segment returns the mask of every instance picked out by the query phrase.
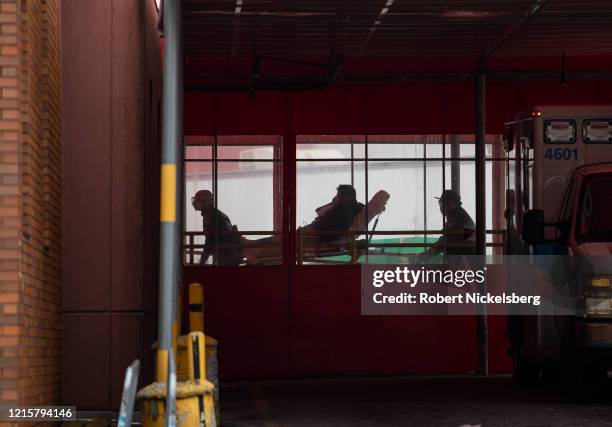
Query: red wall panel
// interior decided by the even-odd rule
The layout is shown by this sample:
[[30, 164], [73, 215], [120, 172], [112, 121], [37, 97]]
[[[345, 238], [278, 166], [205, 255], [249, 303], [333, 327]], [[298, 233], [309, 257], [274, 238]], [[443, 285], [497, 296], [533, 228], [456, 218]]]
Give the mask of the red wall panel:
[[475, 355], [475, 323], [473, 317], [400, 316], [362, 316], [360, 312], [360, 269], [355, 266], [340, 266], [333, 268], [322, 266], [305, 266], [296, 268], [292, 294], [292, 375], [380, 375], [422, 373], [468, 372], [474, 369]]
[[[469, 372], [476, 368], [475, 317], [369, 316], [360, 316], [359, 268], [355, 266], [320, 266], [280, 267], [185, 268], [185, 282], [198, 281], [206, 285], [207, 333], [220, 340], [220, 368], [222, 378], [262, 378], [313, 375], [347, 375]], [[355, 84], [339, 83], [325, 90], [294, 92], [257, 92], [252, 100], [245, 92], [208, 93], [188, 92], [185, 97], [185, 133], [189, 135], [232, 134], [281, 134], [290, 139], [294, 134], [397, 134], [474, 133], [474, 82], [468, 80], [448, 82], [417, 82]], [[487, 133], [503, 133], [503, 123], [520, 110], [544, 104], [587, 104], [612, 102], [612, 84], [607, 81], [571, 81], [564, 87], [557, 81], [489, 81], [487, 85]], [[512, 366], [506, 353], [505, 320], [504, 316], [489, 316], [489, 358], [491, 371], [508, 371]], [[521, 65], [520, 61], [495, 65], [500, 69]], [[541, 60], [536, 65], [550, 70], [551, 60]]]
[[331, 133], [340, 134], [362, 133], [366, 130], [365, 121], [365, 89], [362, 85], [349, 84], [334, 86], [326, 90], [295, 92], [291, 94], [293, 117], [296, 134], [327, 134]]
[[[184, 270], [184, 284], [196, 282], [204, 284], [205, 300], [204, 306], [206, 322], [206, 333], [219, 340], [219, 365], [221, 378], [264, 378], [289, 376], [290, 350], [290, 303], [288, 281], [288, 269], [281, 267], [266, 267], [232, 268], [223, 267], [207, 268], [191, 267]], [[187, 310], [187, 304], [183, 304], [184, 309]], [[183, 297], [187, 302], [187, 293]]]
[[[258, 91], [253, 99], [245, 92], [187, 92], [185, 96], [185, 134], [190, 135], [231, 134], [281, 134], [290, 131], [300, 134], [399, 134], [474, 133], [474, 84], [471, 80], [447, 82], [404, 82], [359, 84], [353, 83], [339, 83], [325, 90], [295, 91]], [[516, 112], [543, 104], [594, 104], [612, 102], [612, 87], [609, 81], [580, 80], [570, 81], [564, 87], [557, 81], [487, 81], [487, 132], [503, 133], [503, 123], [511, 119]]]
[[[205, 285], [206, 332], [219, 340], [220, 376], [224, 379], [257, 378], [275, 378], [295, 376], [338, 375], [384, 375], [442, 373], [464, 373], [473, 371], [476, 366], [476, 325], [474, 316], [362, 316], [360, 312], [360, 271], [358, 266], [301, 266], [291, 271], [285, 267], [212, 268], [186, 267], [184, 275], [184, 283], [199, 282]], [[498, 316], [490, 316], [490, 365], [492, 371], [507, 371], [511, 366], [505, 353], [506, 345], [504, 336], [505, 318]]]
[[373, 134], [419, 134], [434, 133], [428, 129], [440, 129], [443, 120], [444, 96], [444, 85], [429, 83], [407, 83], [403, 84], [370, 85], [367, 89], [366, 118], [367, 132]]

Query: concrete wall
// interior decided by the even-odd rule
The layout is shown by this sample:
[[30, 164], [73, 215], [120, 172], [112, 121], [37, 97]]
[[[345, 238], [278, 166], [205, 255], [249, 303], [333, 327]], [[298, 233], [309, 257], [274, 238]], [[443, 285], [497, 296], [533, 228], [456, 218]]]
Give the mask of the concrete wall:
[[149, 348], [156, 336], [157, 287], [156, 272], [157, 206], [159, 155], [159, 104], [161, 85], [161, 70], [159, 36], [156, 31], [158, 16], [154, 0], [123, 0], [95, 1], [67, 0], [62, 2], [63, 92], [64, 99], [62, 123], [63, 131], [64, 277], [63, 310], [62, 401], [83, 409], [118, 409], [125, 368], [136, 357], [143, 363], [141, 382], [151, 380], [152, 358]]

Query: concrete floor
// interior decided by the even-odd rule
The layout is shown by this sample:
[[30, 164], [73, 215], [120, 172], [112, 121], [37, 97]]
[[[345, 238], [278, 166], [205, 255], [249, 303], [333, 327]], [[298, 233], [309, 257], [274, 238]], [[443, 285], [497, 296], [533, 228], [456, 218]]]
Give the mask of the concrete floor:
[[558, 426], [612, 426], [612, 383], [607, 389], [607, 393], [596, 401], [588, 404], [567, 403], [558, 390], [558, 385], [541, 384], [527, 389], [517, 388], [510, 376], [495, 376], [484, 378], [465, 376], [356, 379], [331, 379], [228, 383], [221, 386], [221, 415], [223, 426], [412, 426], [527, 426], [531, 427]]

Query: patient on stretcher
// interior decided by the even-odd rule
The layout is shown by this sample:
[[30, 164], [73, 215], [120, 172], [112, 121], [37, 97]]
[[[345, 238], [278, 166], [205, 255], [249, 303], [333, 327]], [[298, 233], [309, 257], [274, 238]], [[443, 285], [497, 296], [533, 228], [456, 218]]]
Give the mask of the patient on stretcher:
[[[328, 252], [340, 252], [345, 251], [349, 243], [360, 235], [365, 233], [366, 223], [366, 212], [369, 221], [385, 210], [386, 204], [390, 196], [384, 189], [377, 192], [366, 206], [362, 203], [358, 202], [355, 189], [350, 185], [338, 185], [337, 193], [331, 202], [316, 209], [317, 217], [309, 224], [297, 230], [299, 236], [298, 251], [302, 251], [304, 256], [329, 256]], [[281, 235], [255, 241], [249, 240], [244, 242], [246, 247], [251, 246], [246, 251], [247, 263], [256, 263], [268, 258], [271, 253], [266, 247], [256, 248], [252, 246], [254, 242], [264, 243], [270, 248], [277, 239], [279, 247]]]
[[350, 229], [354, 219], [360, 211], [364, 209], [365, 205], [357, 201], [355, 188], [350, 185], [339, 185], [337, 188], [337, 193], [329, 204], [320, 207], [316, 209], [317, 217], [309, 224], [301, 229], [308, 232], [307, 234], [315, 238], [320, 242], [329, 242], [346, 236], [346, 232]]

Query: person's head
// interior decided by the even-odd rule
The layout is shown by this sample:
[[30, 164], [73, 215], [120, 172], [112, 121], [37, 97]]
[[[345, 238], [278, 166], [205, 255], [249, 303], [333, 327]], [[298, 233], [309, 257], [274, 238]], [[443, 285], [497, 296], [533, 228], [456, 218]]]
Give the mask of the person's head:
[[460, 207], [462, 203], [459, 193], [452, 189], [448, 189], [443, 191], [441, 195], [438, 199], [440, 210], [443, 215], [447, 213], [451, 210], [455, 208]]
[[356, 201], [356, 191], [353, 186], [345, 184], [337, 186], [337, 195], [333, 198], [332, 203], [335, 204], [342, 204]]
[[192, 205], [195, 210], [201, 211], [208, 207], [213, 205], [214, 201], [213, 199], [213, 195], [210, 191], [206, 190], [199, 190], [192, 198]]

